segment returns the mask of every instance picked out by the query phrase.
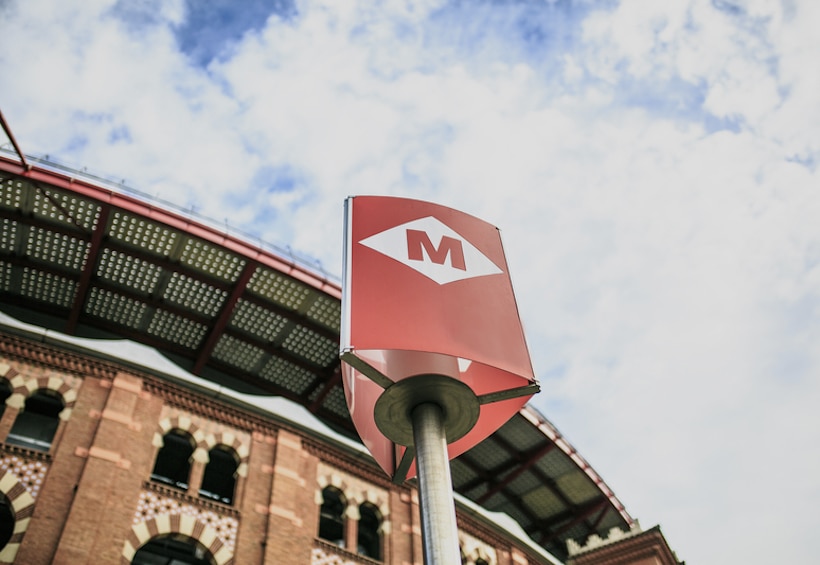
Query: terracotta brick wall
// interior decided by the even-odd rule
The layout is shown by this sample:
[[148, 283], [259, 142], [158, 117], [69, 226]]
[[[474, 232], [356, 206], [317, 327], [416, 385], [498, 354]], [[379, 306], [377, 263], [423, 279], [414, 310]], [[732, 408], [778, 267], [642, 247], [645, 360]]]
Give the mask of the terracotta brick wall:
[[[377, 562], [317, 540], [319, 516], [318, 494], [329, 481], [342, 482], [351, 502], [350, 519], [356, 519], [358, 505], [366, 502], [375, 506], [384, 517], [383, 562], [400, 565], [422, 564], [422, 549], [417, 491], [407, 485], [395, 485], [370, 461], [323, 442], [281, 422], [269, 421], [163, 381], [152, 375], [131, 373], [78, 355], [53, 351], [30, 359], [20, 355], [19, 351], [38, 351], [31, 343], [9, 355], [0, 354], [0, 376], [53, 380], [52, 386], [68, 386], [73, 392], [70, 415], [60, 426], [49, 453], [38, 453], [0, 443], [7, 457], [37, 462], [43, 480], [34, 503], [24, 510], [32, 515], [20, 537], [14, 563], [97, 564], [127, 564], [141, 545], [155, 536], [178, 531], [198, 541], [216, 555], [217, 563], [299, 565], [323, 562], [372, 564]], [[194, 434], [199, 450], [195, 454], [192, 475], [202, 475], [209, 447], [224, 442], [237, 451], [242, 462], [232, 507], [197, 497], [195, 476], [187, 493], [149, 481], [158, 449], [158, 438], [175, 426]], [[526, 565], [540, 561], [494, 534], [486, 539], [494, 547], [495, 565]], [[12, 405], [0, 421], [0, 442], [4, 440], [17, 412]], [[480, 537], [487, 531], [473, 527], [469, 534]], [[459, 523], [470, 524], [469, 519], [461, 516]]]

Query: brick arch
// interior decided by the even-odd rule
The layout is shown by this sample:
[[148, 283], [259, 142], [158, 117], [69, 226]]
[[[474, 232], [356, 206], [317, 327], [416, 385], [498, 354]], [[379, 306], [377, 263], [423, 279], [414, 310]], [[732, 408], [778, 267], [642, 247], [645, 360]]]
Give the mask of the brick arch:
[[490, 565], [496, 565], [498, 562], [496, 552], [493, 547], [478, 539], [466, 533], [459, 532], [459, 545], [462, 553], [466, 559], [466, 564], [474, 564], [480, 559], [485, 561]]
[[351, 502], [355, 496], [355, 493], [340, 474], [328, 472], [324, 474], [317, 474], [318, 489], [316, 490], [314, 500], [320, 506], [323, 502], [323, 491], [328, 486], [333, 487], [340, 491], [344, 497], [349, 508], [351, 506]]
[[6, 404], [21, 410], [24, 408], [26, 400], [37, 391], [45, 389], [53, 391], [63, 399], [64, 407], [58, 417], [64, 421], [69, 419], [77, 399], [77, 389], [60, 377], [56, 376], [27, 377], [7, 365], [0, 365], [0, 376], [7, 380], [12, 389], [12, 395], [7, 399]]
[[246, 477], [248, 472], [249, 446], [232, 432], [227, 431], [224, 431], [213, 434], [209, 434], [205, 439], [208, 451], [219, 444], [227, 447], [234, 451], [238, 459], [237, 474], [241, 477]]
[[215, 530], [201, 521], [187, 514], [161, 514], [136, 524], [131, 528], [123, 547], [121, 558], [121, 565], [130, 565], [138, 549], [156, 537], [167, 534], [182, 534], [202, 544], [211, 554], [218, 565], [233, 565], [233, 552], [220, 538]]
[[369, 503], [378, 510], [381, 518], [381, 524], [379, 530], [386, 534], [390, 533], [391, 527], [391, 522], [389, 518], [389, 510], [388, 497], [387, 493], [381, 492], [359, 485], [360, 488], [356, 490], [351, 489], [351, 495], [349, 499], [349, 504], [348, 515], [357, 520], [361, 519], [359, 509], [362, 504]]
[[356, 507], [356, 519], [361, 520], [361, 514], [360, 509], [363, 504], [370, 504], [377, 510], [381, 519], [379, 526], [378, 531], [386, 535], [390, 533], [391, 529], [391, 522], [390, 522], [386, 504], [378, 504], [375, 502], [369, 500], [365, 500]]
[[315, 493], [315, 503], [320, 506], [323, 502], [323, 489], [329, 486], [335, 487], [344, 495], [347, 506], [345, 514], [349, 519], [360, 520], [359, 506], [367, 501], [378, 509], [382, 519], [380, 531], [386, 534], [390, 534], [391, 526], [388, 499], [388, 494], [367, 487], [363, 480], [349, 479], [339, 473], [328, 468], [317, 474], [318, 488]]
[[178, 429], [189, 433], [194, 440], [195, 448], [193, 456], [195, 460], [200, 461], [207, 462], [207, 455], [208, 449], [206, 441], [206, 434], [187, 416], [180, 415], [173, 417], [166, 417], [159, 422], [159, 431], [155, 432], [154, 436], [153, 445], [158, 448], [162, 447], [163, 443], [163, 437], [172, 430]]
[[[11, 392], [9, 396], [14, 393], [14, 387], [11, 383], [11, 379], [17, 374], [16, 370], [4, 364], [0, 364], [0, 384], [7, 384]], [[8, 402], [8, 397], [4, 403], [4, 404]], [[5, 406], [1, 407], [5, 409]]]
[[15, 376], [19, 374], [17, 370], [5, 363], [0, 363], [0, 379], [3, 379], [10, 383]]
[[384, 493], [380, 493], [370, 489], [364, 489], [353, 499], [360, 504], [369, 503], [377, 508], [382, 517], [383, 520], [387, 520], [389, 513], [388, 496]]
[[15, 524], [13, 533], [9, 541], [0, 552], [0, 564], [8, 564], [13, 563], [24, 535], [29, 525], [34, 506], [34, 499], [15, 474], [5, 470], [0, 477], [0, 490], [8, 499], [14, 515]]

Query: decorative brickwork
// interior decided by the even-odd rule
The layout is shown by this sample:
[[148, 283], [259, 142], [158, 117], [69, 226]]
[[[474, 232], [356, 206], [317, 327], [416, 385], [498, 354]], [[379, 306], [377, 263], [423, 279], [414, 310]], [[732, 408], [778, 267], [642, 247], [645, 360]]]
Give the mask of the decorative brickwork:
[[489, 565], [498, 565], [498, 560], [496, 551], [493, 547], [482, 541], [460, 530], [458, 537], [462, 555], [465, 559], [464, 563], [468, 565], [474, 565], [477, 561], [482, 560]]
[[243, 411], [228, 405], [213, 402], [209, 399], [193, 391], [153, 376], [145, 375], [135, 372], [141, 376], [144, 380], [146, 391], [163, 399], [168, 407], [191, 413], [195, 413], [209, 420], [222, 423], [235, 428], [261, 432], [272, 436], [279, 427], [269, 419], [262, 418], [255, 414]]
[[645, 531], [636, 523], [629, 531], [624, 532], [617, 528], [612, 528], [606, 538], [595, 535], [591, 536], [583, 547], [570, 539], [568, 543], [570, 556], [567, 565], [625, 565], [629, 564], [648, 565], [682, 565], [668, 545], [658, 526]]
[[312, 550], [311, 557], [311, 565], [357, 565], [355, 561], [334, 553], [328, 551], [324, 548], [319, 547]]
[[618, 528], [612, 528], [605, 539], [597, 535], [593, 535], [588, 538], [585, 545], [581, 545], [571, 539], [567, 542], [569, 556], [573, 556], [622, 541], [635, 536], [643, 532], [637, 521], [630, 530], [625, 532]]
[[9, 541], [0, 553], [0, 564], [13, 563], [25, 533], [28, 528], [34, 508], [35, 498], [20, 480], [17, 474], [7, 468], [0, 472], [0, 491], [8, 500], [14, 516], [14, 531]]
[[[222, 403], [215, 403], [202, 395], [163, 379], [145, 371], [129, 368], [128, 372], [143, 380], [146, 392], [163, 398], [168, 406], [172, 406], [195, 413], [214, 421], [218, 421], [237, 428], [258, 431], [272, 435], [280, 426], [269, 419], [236, 408]], [[46, 344], [0, 333], [0, 354], [10, 360], [17, 360], [41, 368], [56, 369], [63, 373], [84, 377], [94, 377], [110, 381], [123, 369], [122, 365], [97, 359], [92, 356], [61, 350]], [[0, 371], [8, 362], [0, 359]]]
[[49, 466], [45, 462], [38, 460], [29, 460], [13, 455], [5, 455], [0, 461], [0, 472], [6, 472], [11, 473], [16, 476], [30, 494], [36, 500]]
[[59, 375], [29, 376], [21, 373], [3, 362], [0, 366], [0, 377], [7, 379], [12, 389], [12, 395], [7, 399], [6, 404], [20, 410], [24, 408], [26, 399], [38, 390], [47, 389], [56, 393], [63, 399], [64, 408], [59, 415], [60, 419], [64, 421], [69, 419], [77, 398], [77, 392], [82, 382], [80, 378], [67, 375]]
[[320, 540], [316, 540], [316, 546], [312, 549], [310, 565], [374, 565], [381, 562], [373, 560], [361, 555], [357, 555]]
[[[10, 382], [19, 372], [8, 364], [0, 361], [0, 377], [4, 378]], [[14, 388], [13, 384], [11, 388]]]
[[239, 523], [237, 517], [228, 513], [221, 513], [211, 509], [204, 508], [200, 505], [185, 502], [173, 497], [167, 497], [152, 491], [142, 491], [133, 520], [133, 527], [123, 549], [122, 555], [124, 564], [130, 563], [138, 549], [154, 537], [172, 533], [185, 535], [199, 542], [211, 552], [219, 565], [232, 563], [236, 542]]
[[396, 485], [389, 478], [376, 464], [371, 458], [353, 458], [340, 451], [328, 451], [326, 444], [305, 435], [302, 439], [302, 445], [307, 452], [335, 468], [360, 477], [367, 482], [387, 490], [400, 488], [409, 492], [410, 488], [406, 485]]
[[215, 433], [210, 433], [206, 435], [204, 440], [208, 450], [218, 445], [223, 445], [228, 447], [233, 450], [239, 460], [239, 464], [237, 468], [237, 474], [241, 477], [246, 477], [248, 470], [249, 444], [250, 439], [249, 434], [245, 433], [238, 435], [232, 431], [223, 430]]
[[[7, 336], [0, 336], [0, 378], [8, 381], [15, 403], [25, 408], [25, 399], [36, 390], [47, 389], [62, 395], [71, 418], [63, 423], [50, 452], [36, 452], [19, 446], [0, 444], [0, 489], [16, 519], [12, 539], [0, 552], [0, 563], [81, 563], [92, 554], [98, 562], [130, 564], [139, 549], [152, 540], [169, 534], [187, 537], [209, 550], [219, 564], [257, 563], [339, 565], [419, 564], [422, 557], [418, 496], [412, 483], [394, 485], [368, 456], [271, 414], [269, 418], [224, 399], [212, 398], [156, 375], [124, 368], [112, 363]], [[543, 565], [550, 561], [493, 525], [493, 518], [457, 510], [461, 546], [467, 562], [494, 565]], [[187, 493], [149, 480], [163, 436], [175, 428], [192, 436], [195, 446]], [[226, 446], [236, 455], [238, 480], [231, 506], [199, 495], [212, 448]], [[340, 489], [346, 502], [345, 550], [317, 537], [322, 489], [329, 486]], [[380, 561], [356, 553], [362, 504], [372, 505], [378, 516], [381, 541]], [[594, 560], [606, 547], [576, 556], [578, 565], [606, 563]], [[19, 409], [9, 405], [0, 425], [10, 428]]]
[[320, 461], [317, 472], [317, 479], [318, 487], [315, 492], [315, 502], [321, 506], [323, 500], [322, 493], [323, 489], [328, 486], [333, 486], [343, 493], [348, 504], [347, 510], [345, 514], [348, 518], [359, 520], [358, 509], [359, 505], [365, 502], [371, 503], [378, 509], [382, 519], [380, 531], [384, 534], [388, 534], [391, 530], [389, 500], [389, 491], [377, 487], [355, 476], [333, 468]]
[[[187, 414], [184, 414], [171, 417], [165, 417], [158, 423], [159, 430], [155, 433], [153, 443], [156, 447], [162, 447], [163, 443], [163, 437], [172, 430], [177, 429], [187, 432], [193, 437], [196, 447], [196, 451], [205, 452], [205, 458], [203, 462], [207, 462], [207, 445], [205, 442], [205, 434], [194, 421], [194, 418]], [[201, 456], [199, 453], [195, 453], [194, 458], [199, 461]], [[167, 411], [163, 409], [163, 414]]]
[[517, 547], [506, 538], [499, 534], [498, 530], [494, 529], [492, 519], [485, 521], [464, 520], [461, 515], [457, 515], [459, 537], [462, 548], [468, 554], [465, 556], [474, 560], [479, 558], [489, 562], [504, 565], [508, 563], [524, 565], [528, 563], [541, 563], [541, 558], [523, 545]]
[[80, 376], [93, 376], [98, 378], [111, 380], [121, 368], [117, 364], [99, 361], [90, 357], [79, 355], [52, 347], [45, 344], [7, 335], [0, 335], [0, 353], [12, 359], [22, 360], [28, 363], [41, 367], [58, 368], [62, 372]]
[[213, 421], [196, 414], [166, 406], [162, 412], [162, 418], [159, 422], [154, 441], [157, 447], [161, 446], [161, 437], [175, 428], [189, 433], [195, 441], [196, 449], [204, 452], [204, 458], [202, 462], [208, 462], [207, 452], [216, 445], [224, 445], [234, 450], [239, 458], [241, 464], [247, 464], [250, 442], [250, 433]]

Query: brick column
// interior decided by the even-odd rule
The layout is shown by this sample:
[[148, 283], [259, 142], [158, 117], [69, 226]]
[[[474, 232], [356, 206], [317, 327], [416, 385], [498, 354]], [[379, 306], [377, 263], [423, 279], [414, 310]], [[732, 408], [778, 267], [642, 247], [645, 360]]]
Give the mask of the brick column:
[[192, 455], [192, 461], [189, 479], [188, 494], [195, 497], [199, 496], [199, 489], [201, 488], [205, 467], [208, 462], [208, 454], [202, 447], [197, 447]]
[[52, 446], [53, 459], [50, 465], [38, 497], [38, 501], [47, 501], [47, 505], [35, 505], [33, 516], [16, 557], [16, 563], [51, 563], [70, 510], [85, 463], [85, 459], [74, 455], [75, 448], [79, 446], [87, 451], [99, 423], [99, 415], [105, 404], [111, 389], [110, 382], [97, 379], [84, 379], [79, 391], [72, 416], [65, 424], [65, 431], [60, 442]]
[[348, 501], [348, 505], [344, 513], [345, 519], [345, 548], [352, 553], [358, 553], [358, 530], [360, 515], [358, 506], [355, 501]]
[[263, 563], [264, 552], [266, 547], [269, 515], [269, 506], [265, 503], [271, 499], [275, 442], [274, 437], [258, 432], [253, 432], [249, 451], [247, 477], [240, 479], [237, 489], [236, 504], [242, 513], [242, 519], [239, 527], [237, 548], [234, 558], [236, 564], [254, 564]]
[[280, 429], [276, 439], [276, 447], [270, 503], [268, 507], [269, 520], [264, 563], [271, 565], [303, 565], [310, 562], [317, 524], [317, 506], [314, 499], [316, 484], [316, 473], [317, 461], [304, 450], [299, 435]]
[[414, 563], [423, 564], [423, 550], [421, 517], [419, 497], [416, 489], [410, 490], [410, 498], [411, 536], [411, 541], [413, 549]]
[[88, 448], [78, 447], [74, 453], [83, 463], [73, 502], [53, 560], [54, 565], [113, 563], [119, 563], [124, 543], [130, 529], [143, 482], [149, 477], [153, 463], [152, 439], [162, 408], [162, 400], [141, 391], [142, 379], [120, 372], [112, 382], [101, 380], [100, 385], [112, 387], [101, 412], [91, 411], [90, 416], [99, 420]]
[[4, 412], [0, 421], [0, 441], [5, 442], [6, 439], [16, 418], [20, 411], [20, 409], [14, 406], [6, 404]]

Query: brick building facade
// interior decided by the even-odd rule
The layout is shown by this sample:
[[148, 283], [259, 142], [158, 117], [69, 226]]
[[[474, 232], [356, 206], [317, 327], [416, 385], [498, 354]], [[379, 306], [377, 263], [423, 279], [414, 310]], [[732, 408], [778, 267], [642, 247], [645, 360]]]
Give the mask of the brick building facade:
[[[301, 424], [273, 415], [266, 417], [204, 395], [156, 376], [127, 369], [113, 363], [2, 333], [0, 337], [0, 380], [9, 390], [0, 424], [0, 489], [7, 503], [5, 521], [12, 520], [11, 533], [0, 553], [0, 562], [33, 564], [132, 563], [138, 550], [151, 540], [167, 537], [188, 541], [199, 550], [204, 563], [324, 564], [421, 563], [421, 543], [417, 492], [410, 484], [393, 485], [364, 452], [307, 430]], [[492, 516], [458, 508], [460, 538], [466, 564], [519, 565], [559, 562], [491, 522]], [[194, 444], [186, 486], [171, 485], [153, 473], [164, 439], [170, 432], [190, 437]], [[14, 425], [36, 394], [46, 394], [61, 401], [54, 435], [36, 444]], [[234, 491], [228, 504], [203, 495], [202, 488], [214, 448], [229, 452], [236, 463]], [[344, 542], [320, 537], [323, 491], [335, 490], [343, 501]], [[378, 520], [378, 548], [372, 558], [356, 551], [361, 507], [372, 507]]]

